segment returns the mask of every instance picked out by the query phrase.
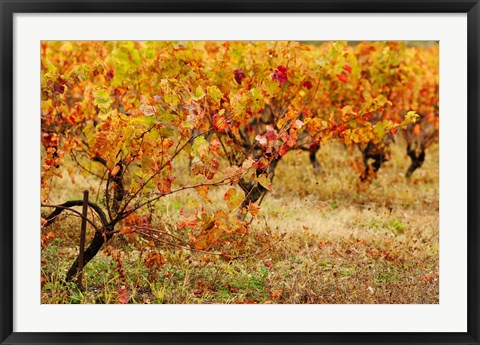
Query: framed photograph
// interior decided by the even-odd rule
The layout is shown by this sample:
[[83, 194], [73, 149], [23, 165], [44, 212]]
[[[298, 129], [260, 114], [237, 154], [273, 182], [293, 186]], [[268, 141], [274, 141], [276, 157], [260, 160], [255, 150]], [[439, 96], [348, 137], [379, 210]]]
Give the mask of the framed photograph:
[[479, 106], [479, 1], [254, 1], [73, 1], [1, 1], [1, 191], [0, 340], [2, 344], [79, 344], [314, 343], [479, 344], [478, 167]]

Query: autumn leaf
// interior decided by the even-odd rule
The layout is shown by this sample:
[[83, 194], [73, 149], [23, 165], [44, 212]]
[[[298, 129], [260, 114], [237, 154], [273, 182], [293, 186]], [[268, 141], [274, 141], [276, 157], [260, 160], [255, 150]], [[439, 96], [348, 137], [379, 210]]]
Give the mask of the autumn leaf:
[[156, 251], [151, 251], [146, 254], [144, 261], [145, 266], [146, 266], [151, 269], [165, 266], [166, 262], [165, 257], [160, 253]]
[[64, 85], [63, 85], [59, 83], [55, 83], [54, 86], [54, 91], [58, 93], [62, 93], [63, 94], [65, 90], [65, 89]]
[[195, 91], [195, 93], [193, 99], [197, 101], [203, 99], [205, 97], [205, 93], [202, 87], [200, 86], [198, 86]]
[[123, 285], [117, 289], [117, 299], [120, 304], [127, 304], [129, 300], [128, 291], [128, 287], [124, 285]]
[[220, 163], [214, 156], [210, 161], [210, 165], [209, 163], [208, 169], [205, 173], [206, 178], [210, 180], [213, 179], [213, 178], [217, 172], [220, 165]]
[[210, 150], [213, 152], [221, 154], [221, 145], [220, 141], [216, 138], [212, 138], [210, 142]]
[[298, 120], [295, 120], [292, 126], [292, 129], [296, 130], [302, 128], [304, 124], [301, 120], [297, 119]]
[[343, 67], [343, 70], [347, 72], [347, 73], [351, 73], [352, 72], [352, 68], [350, 64], [349, 63], [345, 63]]
[[209, 151], [209, 145], [208, 143], [203, 135], [196, 137], [192, 146], [192, 150], [196, 156], [197, 156], [201, 158], [205, 157], [207, 155]]
[[204, 200], [209, 203], [211, 203], [211, 201], [208, 196], [209, 188], [209, 186], [203, 185], [195, 188], [195, 189], [197, 192], [202, 198]]
[[156, 111], [156, 110], [155, 106], [150, 105], [146, 104], [142, 104], [140, 107], [140, 110], [144, 115], [149, 117], [155, 115]]
[[228, 127], [228, 125], [229, 125], [227, 120], [225, 117], [218, 114], [214, 114], [213, 117], [213, 121], [214, 129], [219, 132], [221, 132], [225, 131]]
[[251, 202], [250, 202], [248, 206], [248, 210], [251, 215], [255, 217], [259, 212], [260, 210], [260, 206], [257, 205]]
[[283, 87], [283, 86], [288, 80], [287, 73], [287, 69], [283, 66], [278, 66], [276, 70], [272, 75], [272, 79], [278, 81], [279, 83], [279, 87]]
[[172, 176], [168, 176], [170, 177], [160, 179], [162, 180], [157, 185], [157, 189], [163, 194], [167, 194], [171, 192], [172, 191], [171, 189], [172, 181], [176, 178]]
[[108, 80], [113, 79], [113, 78], [115, 74], [113, 70], [111, 68], [105, 75], [106, 79]]
[[93, 93], [94, 99], [94, 104], [100, 108], [103, 112], [107, 111], [110, 107], [111, 103], [113, 103], [113, 102], [108, 91], [104, 89], [98, 89]]
[[245, 78], [245, 73], [244, 75], [243, 69], [235, 69], [234, 71], [234, 75], [235, 81], [239, 84], [241, 84], [243, 79]]
[[277, 140], [278, 139], [278, 135], [276, 130], [274, 130], [270, 129], [269, 131], [268, 129], [265, 135], [265, 139], [266, 138], [268, 142]]
[[266, 189], [269, 190], [270, 190], [271, 185], [271, 181], [269, 179], [265, 174], [261, 174], [261, 175], [257, 177], [257, 182]]
[[348, 76], [346, 72], [344, 71], [341, 72], [341, 73], [337, 75], [337, 78], [344, 83], [346, 83], [348, 80]]
[[259, 170], [264, 170], [268, 167], [269, 163], [269, 161], [264, 157], [262, 157], [256, 161], [253, 162], [252, 167]]
[[388, 127], [388, 122], [386, 121], [379, 121], [376, 125], [375, 124], [374, 131], [378, 139], [378, 140], [382, 141], [386, 134], [386, 130]]
[[259, 145], [265, 146], [267, 143], [267, 139], [265, 135], [262, 135], [258, 134], [255, 138], [255, 140], [259, 142], [261, 144]]
[[419, 124], [415, 124], [413, 127], [413, 130], [412, 130], [414, 134], [418, 136], [420, 134], [421, 130], [421, 128]]
[[120, 229], [119, 233], [123, 235], [130, 234], [136, 231], [134, 230], [136, 229], [126, 226], [125, 226]]
[[272, 301], [274, 301], [278, 300], [281, 296], [283, 292], [283, 290], [279, 289], [281, 290], [270, 290], [270, 297]]
[[307, 80], [308, 81], [304, 81], [302, 85], [304, 87], [308, 89], [309, 90], [310, 90], [314, 87], [313, 86], [311, 82]]
[[210, 102], [212, 102], [213, 105], [219, 105], [223, 95], [221, 91], [217, 86], [213, 85], [214, 86], [208, 86], [207, 89], [207, 96]]
[[413, 122], [416, 122], [418, 120], [419, 116], [415, 111], [411, 111], [407, 112], [407, 113], [406, 117], [405, 117], [407, 121], [415, 123]]
[[121, 166], [117, 165], [113, 168], [112, 169], [110, 173], [110, 177], [111, 175], [112, 177], [118, 175], [116, 174], [120, 171], [120, 167]]
[[231, 210], [237, 209], [241, 204], [245, 198], [244, 195], [243, 196], [241, 192], [239, 192], [234, 188], [229, 188], [227, 192], [226, 192], [224, 196], [224, 200], [226, 201], [228, 209]]

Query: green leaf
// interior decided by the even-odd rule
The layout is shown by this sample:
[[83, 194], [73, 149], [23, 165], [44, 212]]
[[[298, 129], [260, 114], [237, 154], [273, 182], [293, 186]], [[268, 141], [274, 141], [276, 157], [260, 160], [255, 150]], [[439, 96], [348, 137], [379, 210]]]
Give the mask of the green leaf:
[[173, 123], [177, 117], [176, 115], [169, 112], [161, 112], [159, 116], [158, 117], [159, 122], [167, 124], [173, 124]]
[[195, 138], [192, 148], [194, 155], [198, 157], [205, 157], [208, 153], [209, 149], [209, 145], [207, 141], [205, 140], [204, 136], [199, 136]]
[[242, 203], [244, 199], [244, 195], [240, 192], [239, 192], [234, 188], [229, 188], [227, 192], [225, 193], [224, 198], [226, 202], [228, 209], [231, 211], [238, 208]]
[[388, 121], [380, 121], [375, 124], [374, 131], [375, 134], [380, 142], [384, 138], [386, 134], [386, 130], [388, 126]]
[[161, 128], [156, 131], [161, 137], [168, 138], [175, 136], [175, 128], [171, 126], [167, 126]]
[[108, 91], [104, 89], [96, 89], [93, 94], [95, 99], [94, 100], [94, 104], [99, 107], [101, 111], [106, 112], [110, 107], [111, 103], [113, 103], [113, 102]]
[[198, 86], [195, 92], [193, 99], [197, 101], [203, 99], [205, 97], [205, 93], [202, 87], [200, 86]]
[[207, 94], [209, 101], [216, 105], [219, 105], [223, 95], [219, 88], [218, 87], [214, 85], [215, 86], [208, 86], [207, 89]]

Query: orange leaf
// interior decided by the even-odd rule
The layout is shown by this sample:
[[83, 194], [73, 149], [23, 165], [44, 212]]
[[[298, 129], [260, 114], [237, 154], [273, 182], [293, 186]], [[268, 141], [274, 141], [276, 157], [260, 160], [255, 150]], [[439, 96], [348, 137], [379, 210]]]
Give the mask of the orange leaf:
[[259, 212], [260, 210], [260, 206], [257, 205], [251, 202], [250, 201], [248, 208], [248, 210], [252, 216], [256, 216]]
[[128, 234], [135, 232], [135, 229], [132, 228], [127, 226], [125, 226], [121, 228], [119, 233], [123, 235]]
[[274, 301], [278, 300], [281, 296], [283, 292], [283, 290], [279, 289], [281, 290], [271, 290], [270, 293], [270, 297], [272, 301]]
[[221, 132], [228, 128], [228, 124], [227, 119], [223, 116], [218, 114], [214, 114], [216, 115], [213, 115], [213, 125], [215, 130]]
[[421, 131], [421, 128], [419, 124], [415, 124], [413, 128], [413, 132], [415, 135], [419, 135]]
[[111, 170], [110, 175], [111, 176], [117, 176], [115, 175], [119, 172], [120, 168], [120, 167], [121, 166], [117, 165]]
[[171, 188], [172, 182], [174, 179], [175, 178], [171, 176], [167, 178], [162, 178], [161, 182], [157, 184], [157, 189], [163, 194], [167, 194], [171, 192]]

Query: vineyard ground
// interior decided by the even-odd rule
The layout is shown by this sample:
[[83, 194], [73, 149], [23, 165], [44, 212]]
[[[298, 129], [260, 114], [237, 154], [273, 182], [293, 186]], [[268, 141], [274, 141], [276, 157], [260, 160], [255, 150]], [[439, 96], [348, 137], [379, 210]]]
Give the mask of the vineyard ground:
[[[85, 291], [81, 292], [73, 285], [63, 285], [63, 278], [78, 252], [79, 220], [72, 217], [57, 222], [42, 233], [52, 232], [55, 238], [42, 249], [42, 303], [119, 303], [118, 292], [121, 285], [126, 287], [129, 303], [398, 303], [430, 304], [439, 302], [439, 259], [438, 255], [439, 223], [439, 161], [438, 144], [428, 148], [425, 164], [408, 180], [403, 177], [410, 161], [405, 153], [405, 145], [401, 140], [392, 146], [392, 158], [380, 171], [377, 179], [363, 192], [358, 184], [358, 172], [351, 168], [360, 157], [359, 149], [348, 150], [337, 144], [330, 144], [322, 148], [317, 155], [322, 164], [322, 172], [317, 177], [309, 164], [307, 154], [291, 152], [279, 163], [271, 191], [263, 201], [261, 211], [252, 224], [252, 242], [250, 254], [268, 246], [267, 242], [276, 242], [271, 238], [287, 233], [282, 241], [258, 255], [229, 262], [217, 257], [206, 257], [183, 250], [162, 248], [167, 264], [153, 274], [143, 263], [142, 253], [132, 250], [127, 238], [118, 235], [108, 244], [114, 248], [122, 248], [124, 281], [121, 277], [116, 261], [102, 252], [86, 266], [84, 278]], [[162, 199], [156, 206], [157, 221], [167, 224], [176, 223], [180, 209], [189, 205], [197, 193], [185, 191]], [[75, 176], [76, 183], [72, 184], [66, 172], [65, 177], [57, 181], [51, 190], [60, 192], [52, 197], [54, 203], [81, 198], [81, 191], [87, 187], [96, 192], [98, 186], [80, 176]], [[213, 202], [223, 202], [223, 189], [209, 193]]]

